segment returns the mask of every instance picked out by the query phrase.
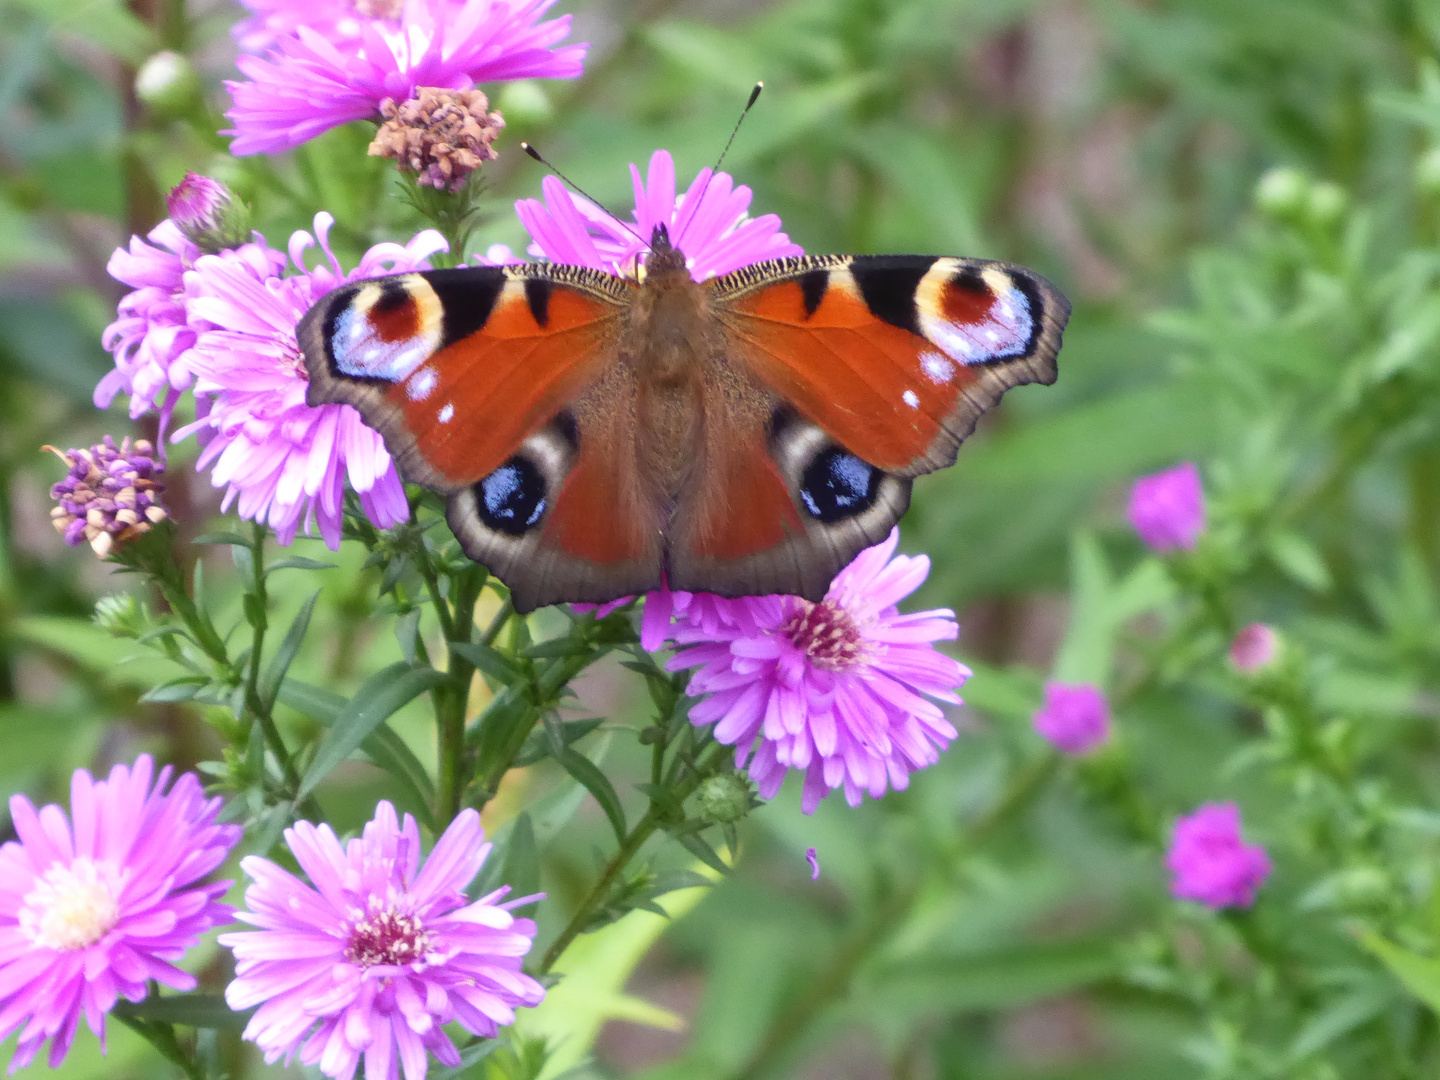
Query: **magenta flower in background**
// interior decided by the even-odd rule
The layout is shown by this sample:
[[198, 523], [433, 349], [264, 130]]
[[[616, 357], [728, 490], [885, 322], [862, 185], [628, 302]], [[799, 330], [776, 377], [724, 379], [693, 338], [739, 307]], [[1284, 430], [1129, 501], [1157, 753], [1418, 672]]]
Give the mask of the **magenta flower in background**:
[[[399, 20], [363, 19], [353, 40], [334, 40], [304, 24], [277, 40], [265, 57], [243, 56], [236, 62], [247, 80], [227, 82], [235, 105], [226, 115], [234, 122], [231, 152], [237, 155], [286, 151], [342, 123], [379, 116], [384, 100], [400, 103], [415, 97], [419, 87], [466, 91], [481, 82], [530, 78], [572, 78], [581, 75], [587, 45], [556, 46], [569, 33], [570, 15], [539, 22], [556, 0], [478, 0], [461, 6], [447, 0], [405, 0]], [[394, 5], [370, 3], [369, 7], [390, 10]]]
[[1196, 901], [1214, 909], [1230, 906], [1249, 907], [1272, 867], [1262, 846], [1245, 844], [1241, 835], [1240, 812], [1235, 802], [1204, 804], [1193, 813], [1176, 819], [1165, 864], [1172, 874], [1171, 893], [1178, 898]]
[[1062, 752], [1073, 755], [1085, 754], [1107, 741], [1111, 733], [1111, 714], [1105, 697], [1097, 687], [1087, 684], [1072, 684], [1050, 681], [1044, 685], [1044, 704], [1033, 716], [1032, 721], [1035, 731]]
[[[263, 261], [280, 256], [263, 248], [201, 257], [185, 276], [185, 303], [192, 325], [200, 329], [186, 361], [196, 378], [197, 421], [176, 433], [175, 440], [197, 433], [203, 448], [196, 468], [211, 468], [212, 485], [226, 488], [224, 508], [234, 503], [241, 518], [268, 521], [283, 545], [292, 542], [301, 523], [317, 521], [322, 538], [334, 550], [340, 543], [344, 479], [358, 494], [366, 514], [377, 527], [388, 528], [408, 519], [408, 506], [400, 479], [380, 436], [349, 406], [328, 404], [313, 408], [305, 403], [308, 378], [295, 334], [296, 323], [316, 300], [346, 281], [428, 267], [427, 258], [447, 245], [434, 230], [423, 231], [404, 246], [384, 242], [369, 249], [353, 272], [345, 273], [329, 247], [328, 234], [334, 218], [324, 212], [315, 217], [315, 236], [298, 230], [289, 241], [289, 260], [298, 274], [260, 277]], [[325, 257], [314, 270], [305, 268], [304, 253], [316, 240]]]
[[1229, 657], [1236, 670], [1248, 673], [1257, 671], [1270, 665], [1276, 658], [1279, 648], [1279, 636], [1273, 628], [1263, 623], [1251, 623], [1236, 634], [1229, 648]]
[[1132, 487], [1128, 509], [1129, 520], [1142, 539], [1153, 551], [1166, 552], [1182, 549], [1193, 550], [1206, 522], [1204, 494], [1198, 469], [1193, 463], [1186, 462], [1170, 470], [1140, 478]]
[[532, 920], [514, 917], [509, 909], [539, 898], [528, 897], [501, 904], [508, 886], [473, 902], [463, 893], [489, 852], [477, 812], [466, 808], [451, 823], [421, 867], [419, 829], [408, 813], [401, 826], [390, 803], [381, 801], [361, 837], [342, 846], [329, 826], [300, 821], [284, 835], [291, 851], [310, 881], [304, 882], [267, 859], [250, 855], [240, 865], [253, 882], [246, 893], [247, 910], [237, 916], [258, 930], [223, 935], [219, 941], [235, 953], [236, 975], [225, 996], [236, 1011], [259, 1005], [243, 1034], [263, 1051], [267, 1063], [295, 1057], [331, 1077], [351, 1080], [364, 1057], [365, 1080], [418, 1080], [427, 1074], [429, 1053], [446, 1066], [459, 1066], [461, 1057], [442, 1026], [456, 1021], [471, 1033], [491, 1038], [514, 1020], [514, 1007], [539, 1004], [545, 990], [519, 969], [537, 931]]
[[65, 1059], [82, 1017], [105, 1046], [105, 1017], [121, 995], [134, 1003], [147, 997], [149, 979], [183, 992], [196, 988], [196, 979], [173, 965], [207, 930], [232, 922], [233, 910], [219, 901], [231, 883], [195, 884], [222, 864], [242, 834], [240, 826], [216, 824], [222, 800], [205, 798], [195, 775], [183, 773], [167, 793], [171, 770], [166, 766], [155, 778], [152, 758], [142, 754], [131, 769], [117, 764], [103, 781], [80, 768], [72, 775], [70, 820], [57, 804], [37, 809], [21, 794], [10, 799], [11, 819], [19, 839], [0, 846], [0, 1039], [24, 1025], [9, 1071], [29, 1065], [44, 1042], [52, 1040], [47, 1062], [54, 1068]]
[[529, 252], [559, 263], [576, 264], [634, 277], [633, 258], [647, 248], [655, 225], [666, 224], [672, 244], [687, 256], [687, 265], [696, 281], [735, 270], [755, 262], [804, 254], [780, 229], [780, 219], [772, 214], [753, 219], [746, 216], [753, 194], [747, 186], [735, 187], [729, 174], [701, 170], [685, 194], [677, 198], [674, 165], [670, 153], [659, 149], [652, 155], [645, 183], [636, 166], [630, 165], [636, 203], [631, 232], [612, 216], [583, 197], [570, 192], [557, 178], [548, 175], [542, 182], [544, 203], [529, 198], [516, 203], [517, 213], [534, 240]]
[[957, 733], [935, 701], [959, 704], [955, 691], [970, 674], [967, 668], [936, 650], [933, 642], [957, 638], [958, 627], [949, 609], [901, 615], [895, 605], [919, 586], [929, 572], [929, 558], [893, 556], [898, 540], [898, 528], [882, 543], [866, 550], [836, 576], [824, 600], [817, 604], [795, 597], [751, 599], [757, 630], [749, 631], [733, 624], [680, 621], [673, 632], [682, 649], [667, 663], [670, 670], [695, 668], [686, 693], [706, 697], [690, 711], [693, 724], [715, 724], [715, 739], [736, 746], [737, 767], [747, 767], [763, 798], [774, 798], [790, 768], [805, 772], [802, 807], [809, 814], [832, 789], [843, 788], [848, 802], [857, 806], [866, 792], [877, 799], [890, 787], [905, 789], [912, 771], [931, 765]]

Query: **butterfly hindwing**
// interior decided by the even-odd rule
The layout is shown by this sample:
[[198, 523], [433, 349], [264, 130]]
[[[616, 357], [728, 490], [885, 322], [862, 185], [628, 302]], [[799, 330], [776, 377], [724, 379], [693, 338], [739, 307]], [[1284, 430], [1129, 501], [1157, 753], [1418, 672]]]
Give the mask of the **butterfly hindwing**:
[[838, 443], [872, 465], [899, 476], [913, 476], [953, 464], [960, 443], [1005, 390], [1022, 383], [1055, 381], [1055, 357], [1070, 305], [1044, 278], [1018, 266], [981, 260], [923, 256], [823, 256], [758, 263], [714, 281], [712, 293], [736, 355], [760, 379]]
[[311, 379], [307, 402], [351, 404], [381, 434], [403, 478], [448, 495], [447, 519], [465, 551], [510, 584], [520, 611], [559, 600], [604, 599], [659, 582], [661, 557], [654, 528], [638, 524], [657, 511], [619, 493], [634, 489], [633, 433], [623, 430], [625, 413], [606, 398], [633, 395], [615, 361], [615, 343], [634, 284], [585, 268], [528, 264], [418, 272], [358, 282], [324, 296], [297, 328]]

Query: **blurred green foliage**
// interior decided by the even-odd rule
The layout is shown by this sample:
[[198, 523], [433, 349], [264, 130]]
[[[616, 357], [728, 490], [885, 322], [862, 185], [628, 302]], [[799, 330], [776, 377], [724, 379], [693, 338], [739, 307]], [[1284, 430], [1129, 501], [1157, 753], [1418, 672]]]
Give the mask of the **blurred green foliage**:
[[[920, 482], [903, 543], [935, 563], [923, 600], [962, 612], [960, 655], [974, 666], [960, 740], [908, 790], [852, 811], [835, 798], [805, 819], [793, 790], [743, 822], [738, 867], [659, 935], [638, 911], [585, 940], [565, 971], [587, 1006], [520, 1026], [581, 1063], [600, 1020], [610, 1016], [585, 1075], [740, 1080], [785, 1076], [957, 1080], [1421, 1078], [1440, 1068], [1440, 851], [1440, 8], [1417, 0], [798, 0], [710, 4], [577, 2], [576, 36], [596, 42], [585, 77], [572, 83], [514, 84], [497, 95], [508, 122], [474, 247], [524, 241], [509, 202], [538, 192], [540, 169], [515, 149], [528, 138], [601, 202], [625, 204], [629, 163], [668, 147], [683, 178], [711, 162], [754, 80], [768, 85], [725, 165], [809, 252], [930, 251], [1004, 258], [1041, 268], [1076, 302], [1057, 386], [1013, 392], [947, 472]], [[420, 227], [386, 162], [364, 157], [365, 125], [337, 130], [276, 161], [225, 157], [219, 80], [231, 74], [226, 5], [0, 0], [0, 786], [57, 798], [71, 769], [152, 751], [185, 766], [217, 756], [225, 708], [140, 695], [184, 672], [91, 624], [96, 597], [131, 586], [49, 531], [45, 487], [60, 474], [39, 444], [80, 445], [131, 428], [123, 413], [96, 414], [89, 394], [108, 363], [97, 342], [121, 290], [103, 272], [110, 248], [155, 223], [162, 193], [190, 167], [231, 182], [275, 245], [322, 207], [335, 214], [342, 258]], [[407, 652], [377, 612], [378, 574], [350, 542], [308, 588], [280, 589], [268, 618], [277, 638], [318, 588], [297, 679], [346, 695]], [[1160, 856], [1172, 817], [1216, 798], [1235, 798], [1278, 867], [1254, 911], [1213, 915], [1168, 899]], [[578, 785], [542, 769], [492, 819], [512, 853], [523, 836], [543, 888], [542, 945], [584, 894], [611, 826]], [[1210, 528], [1195, 554], [1161, 564], [1124, 528], [1120, 508], [1129, 480], [1185, 458], [1200, 462], [1210, 500]], [[1028, 729], [1045, 676], [1100, 683], [1116, 706], [1118, 740], [1091, 759], [1058, 762]], [[162, 115], [135, 102], [133, 70], [161, 45], [195, 58], [206, 95]], [[319, 791], [338, 829], [362, 823], [378, 796], [409, 797], [390, 775], [356, 764], [336, 772]], [[1245, 679], [1224, 662], [1229, 636], [1252, 619], [1278, 626], [1286, 648], [1276, 671]], [[118, 1030], [103, 1066], [83, 1036], [66, 1076], [156, 1076], [166, 1067]], [[240, 620], [243, 583], [223, 544], [204, 555], [205, 597], [218, 626]], [[191, 539], [216, 500], [179, 451], [170, 472], [176, 516]], [[632, 811], [645, 756], [631, 739], [590, 739]], [[612, 670], [599, 678], [615, 728], [647, 724], [639, 684]], [[465, 1075], [533, 1076], [541, 1044], [518, 1039]], [[395, 714], [389, 727], [425, 763], [435, 756], [418, 700]], [[201, 1044], [236, 1077], [263, 1072], [228, 1031]], [[280, 697], [279, 719], [294, 740], [317, 736], [316, 705]], [[683, 1014], [685, 1034], [653, 1038], [633, 1022], [669, 1024], [664, 1008]], [[207, 989], [224, 986], [223, 959], [201, 956]], [[814, 846], [824, 873], [812, 886], [802, 852]]]

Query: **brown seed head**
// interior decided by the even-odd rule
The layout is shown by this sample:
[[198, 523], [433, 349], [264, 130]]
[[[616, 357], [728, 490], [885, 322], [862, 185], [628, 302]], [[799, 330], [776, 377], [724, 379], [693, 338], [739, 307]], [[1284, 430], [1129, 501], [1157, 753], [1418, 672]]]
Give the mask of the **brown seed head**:
[[386, 98], [380, 108], [385, 119], [369, 149], [369, 155], [393, 158], [400, 170], [416, 173], [418, 183], [442, 190], [458, 190], [470, 173], [497, 156], [491, 145], [505, 123], [500, 113], [488, 110], [488, 98], [477, 89], [458, 91], [421, 86], [416, 97], [400, 103]]

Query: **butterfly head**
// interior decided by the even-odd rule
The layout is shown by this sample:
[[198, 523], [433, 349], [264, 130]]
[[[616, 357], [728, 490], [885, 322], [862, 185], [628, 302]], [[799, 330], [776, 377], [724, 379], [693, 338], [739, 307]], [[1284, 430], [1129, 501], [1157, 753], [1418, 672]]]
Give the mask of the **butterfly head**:
[[656, 225], [653, 229], [648, 252], [641, 264], [644, 276], [678, 273], [688, 275], [685, 255], [673, 245], [670, 239], [667, 226], [662, 223]]

